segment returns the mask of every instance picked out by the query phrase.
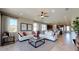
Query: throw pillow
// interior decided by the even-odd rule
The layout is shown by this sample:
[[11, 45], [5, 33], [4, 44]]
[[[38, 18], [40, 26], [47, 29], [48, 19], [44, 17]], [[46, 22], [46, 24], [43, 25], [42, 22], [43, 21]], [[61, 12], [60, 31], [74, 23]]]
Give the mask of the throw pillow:
[[23, 32], [23, 36], [27, 36], [27, 33], [25, 32]]

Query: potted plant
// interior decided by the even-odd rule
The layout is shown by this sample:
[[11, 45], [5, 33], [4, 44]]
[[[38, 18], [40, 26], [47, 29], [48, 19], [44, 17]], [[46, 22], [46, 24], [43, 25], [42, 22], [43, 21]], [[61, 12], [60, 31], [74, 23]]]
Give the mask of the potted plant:
[[73, 28], [75, 32], [79, 35], [79, 19], [75, 19], [77, 20], [73, 21]]
[[73, 28], [77, 35], [75, 42], [76, 46], [78, 49], [79, 51], [79, 18], [78, 18], [74, 21], [73, 22]]

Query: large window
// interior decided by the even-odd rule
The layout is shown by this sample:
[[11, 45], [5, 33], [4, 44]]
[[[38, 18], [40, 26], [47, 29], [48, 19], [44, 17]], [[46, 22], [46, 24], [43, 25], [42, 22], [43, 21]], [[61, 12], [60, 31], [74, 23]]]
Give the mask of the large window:
[[33, 31], [38, 31], [38, 27], [39, 29], [38, 23], [33, 23]]
[[8, 24], [8, 28], [7, 28], [9, 32], [17, 32], [17, 20], [13, 18], [10, 18], [6, 21], [8, 21], [7, 24], [8, 22], [7, 26]]
[[43, 31], [47, 30], [47, 25], [46, 24], [42, 24], [41, 27], [42, 27], [41, 30]]
[[33, 31], [38, 31], [39, 30], [43, 31], [47, 30], [47, 25], [46, 24], [34, 23], [33, 24]]

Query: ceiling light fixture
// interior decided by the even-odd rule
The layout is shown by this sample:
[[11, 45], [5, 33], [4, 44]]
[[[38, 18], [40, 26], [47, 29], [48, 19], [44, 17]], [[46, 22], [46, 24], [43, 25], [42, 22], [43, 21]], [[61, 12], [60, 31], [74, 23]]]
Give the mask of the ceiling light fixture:
[[55, 13], [55, 10], [53, 8], [52, 13]]
[[23, 15], [23, 13], [20, 13], [20, 15]]
[[46, 17], [48, 17], [48, 10], [44, 10], [42, 11], [41, 12], [41, 18], [44, 19]]
[[41, 16], [42, 19], [44, 16]]

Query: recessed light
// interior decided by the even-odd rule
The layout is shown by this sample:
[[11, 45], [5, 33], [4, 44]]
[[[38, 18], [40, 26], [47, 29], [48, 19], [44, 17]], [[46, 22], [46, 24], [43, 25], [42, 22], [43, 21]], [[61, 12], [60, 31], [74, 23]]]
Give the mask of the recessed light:
[[53, 13], [56, 11], [53, 9], [52, 12]]
[[65, 8], [66, 11], [70, 10], [68, 9], [70, 8]]
[[23, 13], [20, 13], [20, 15], [23, 15]]

